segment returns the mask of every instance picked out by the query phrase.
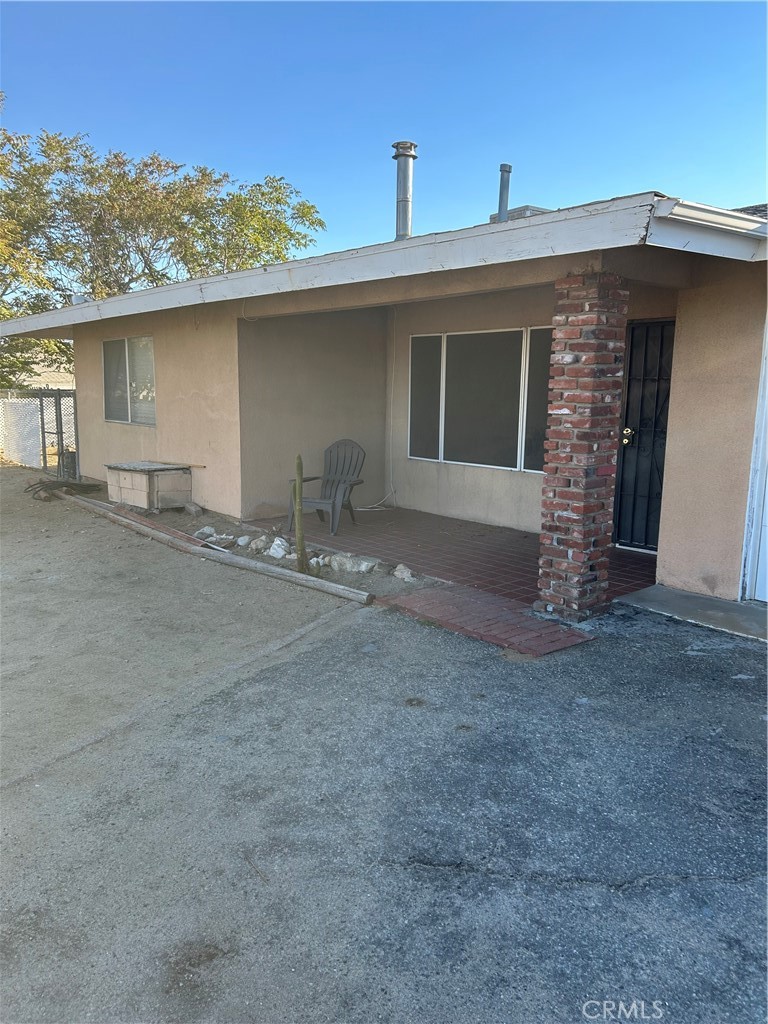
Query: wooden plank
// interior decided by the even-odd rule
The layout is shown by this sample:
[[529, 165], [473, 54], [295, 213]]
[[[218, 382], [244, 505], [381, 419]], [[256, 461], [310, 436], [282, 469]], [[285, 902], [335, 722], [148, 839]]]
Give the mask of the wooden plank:
[[[206, 547], [204, 557], [209, 560], [254, 572], [313, 590], [320, 591], [345, 600], [367, 605], [373, 601], [373, 594], [282, 568]], [[68, 500], [117, 524], [185, 553], [200, 555], [200, 549], [205, 543], [166, 528], [161, 529], [141, 521], [143, 517], [130, 513], [118, 513], [105, 503], [72, 495], [66, 495]]]

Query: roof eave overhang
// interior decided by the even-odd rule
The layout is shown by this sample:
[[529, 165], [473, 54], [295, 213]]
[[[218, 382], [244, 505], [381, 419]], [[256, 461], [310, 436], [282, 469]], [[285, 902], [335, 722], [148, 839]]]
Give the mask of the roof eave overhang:
[[422, 236], [210, 278], [189, 281], [67, 307], [41, 314], [0, 323], [0, 336], [35, 336], [72, 337], [73, 329], [79, 325], [150, 312], [313, 289], [409, 277], [420, 274], [466, 269], [643, 243], [657, 194], [644, 194], [594, 203], [503, 224], [485, 224], [457, 231]]
[[765, 261], [768, 254], [768, 224], [765, 220], [736, 211], [730, 211], [676, 199], [664, 199], [657, 200], [649, 226], [646, 244], [688, 252], [722, 257], [748, 262]]
[[485, 224], [457, 231], [427, 235], [204, 279], [193, 280], [86, 303], [0, 323], [0, 336], [26, 336], [71, 338], [78, 325], [179, 308], [316, 289], [412, 277], [418, 275], [649, 244], [684, 251], [751, 261], [766, 259], [765, 221], [747, 215], [667, 198], [652, 192], [588, 204], [500, 224]]

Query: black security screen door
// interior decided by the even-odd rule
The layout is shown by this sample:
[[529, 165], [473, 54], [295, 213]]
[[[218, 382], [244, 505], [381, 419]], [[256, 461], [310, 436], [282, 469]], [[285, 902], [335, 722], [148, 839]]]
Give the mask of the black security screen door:
[[623, 424], [618, 462], [614, 523], [614, 543], [656, 551], [658, 543], [674, 334], [674, 321], [661, 321], [628, 324], [627, 366]]

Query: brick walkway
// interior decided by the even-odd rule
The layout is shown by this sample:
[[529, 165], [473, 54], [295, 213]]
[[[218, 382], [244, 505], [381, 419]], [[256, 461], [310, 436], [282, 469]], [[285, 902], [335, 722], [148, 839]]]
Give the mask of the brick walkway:
[[[323, 525], [313, 513], [305, 516], [305, 533], [308, 544], [379, 558], [392, 564], [404, 563], [417, 573], [477, 588], [530, 605], [537, 597], [539, 542], [538, 534], [435, 515], [401, 508], [376, 511], [358, 511], [356, 527], [344, 511], [337, 536], [330, 536], [327, 522]], [[609, 599], [643, 589], [655, 584], [655, 555], [612, 548], [610, 552]], [[263, 520], [260, 525], [275, 525], [276, 520]]]
[[[404, 596], [380, 601], [413, 616], [433, 622], [460, 633], [526, 654], [541, 655], [587, 641], [588, 637], [578, 631], [535, 617], [529, 608], [537, 597], [539, 534], [439, 516], [407, 509], [397, 508], [356, 512], [357, 525], [353, 524], [345, 511], [336, 537], [330, 536], [327, 521], [324, 525], [312, 514], [304, 516], [307, 544], [374, 557], [393, 564], [404, 563], [417, 573], [455, 584], [451, 587], [428, 587]], [[610, 549], [609, 599], [646, 588], [655, 583], [655, 555], [617, 549]], [[260, 525], [275, 525], [276, 520], [263, 520]]]
[[405, 595], [380, 599], [376, 603], [392, 606], [413, 617], [431, 622], [465, 635], [525, 654], [540, 656], [586, 642], [591, 638], [577, 630], [535, 617], [527, 605], [474, 588], [458, 585], [449, 587], [427, 588]]

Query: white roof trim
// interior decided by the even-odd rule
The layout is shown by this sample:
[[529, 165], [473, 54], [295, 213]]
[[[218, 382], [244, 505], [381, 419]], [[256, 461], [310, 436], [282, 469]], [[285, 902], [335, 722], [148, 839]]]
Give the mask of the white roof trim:
[[737, 211], [731, 211], [674, 199], [660, 199], [657, 203], [650, 225], [646, 242], [650, 245], [753, 262], [765, 260], [767, 255], [768, 221]]
[[[744, 227], [746, 221], [764, 224], [758, 218], [666, 199], [654, 191], [560, 210], [498, 224], [485, 224], [461, 230], [421, 236], [203, 279], [197, 279], [64, 308], [0, 323], [0, 336], [45, 335], [68, 338], [74, 326], [119, 317], [210, 303], [440, 272], [637, 245], [646, 243], [745, 260], [765, 259], [765, 243]], [[733, 223], [723, 223], [724, 214], [730, 215]]]
[[667, 198], [658, 200], [655, 205], [654, 218], [670, 218], [689, 223], [701, 224], [711, 228], [747, 233], [759, 237], [768, 237], [768, 221], [764, 219], [736, 210], [726, 210], [702, 204], [676, 199]]

